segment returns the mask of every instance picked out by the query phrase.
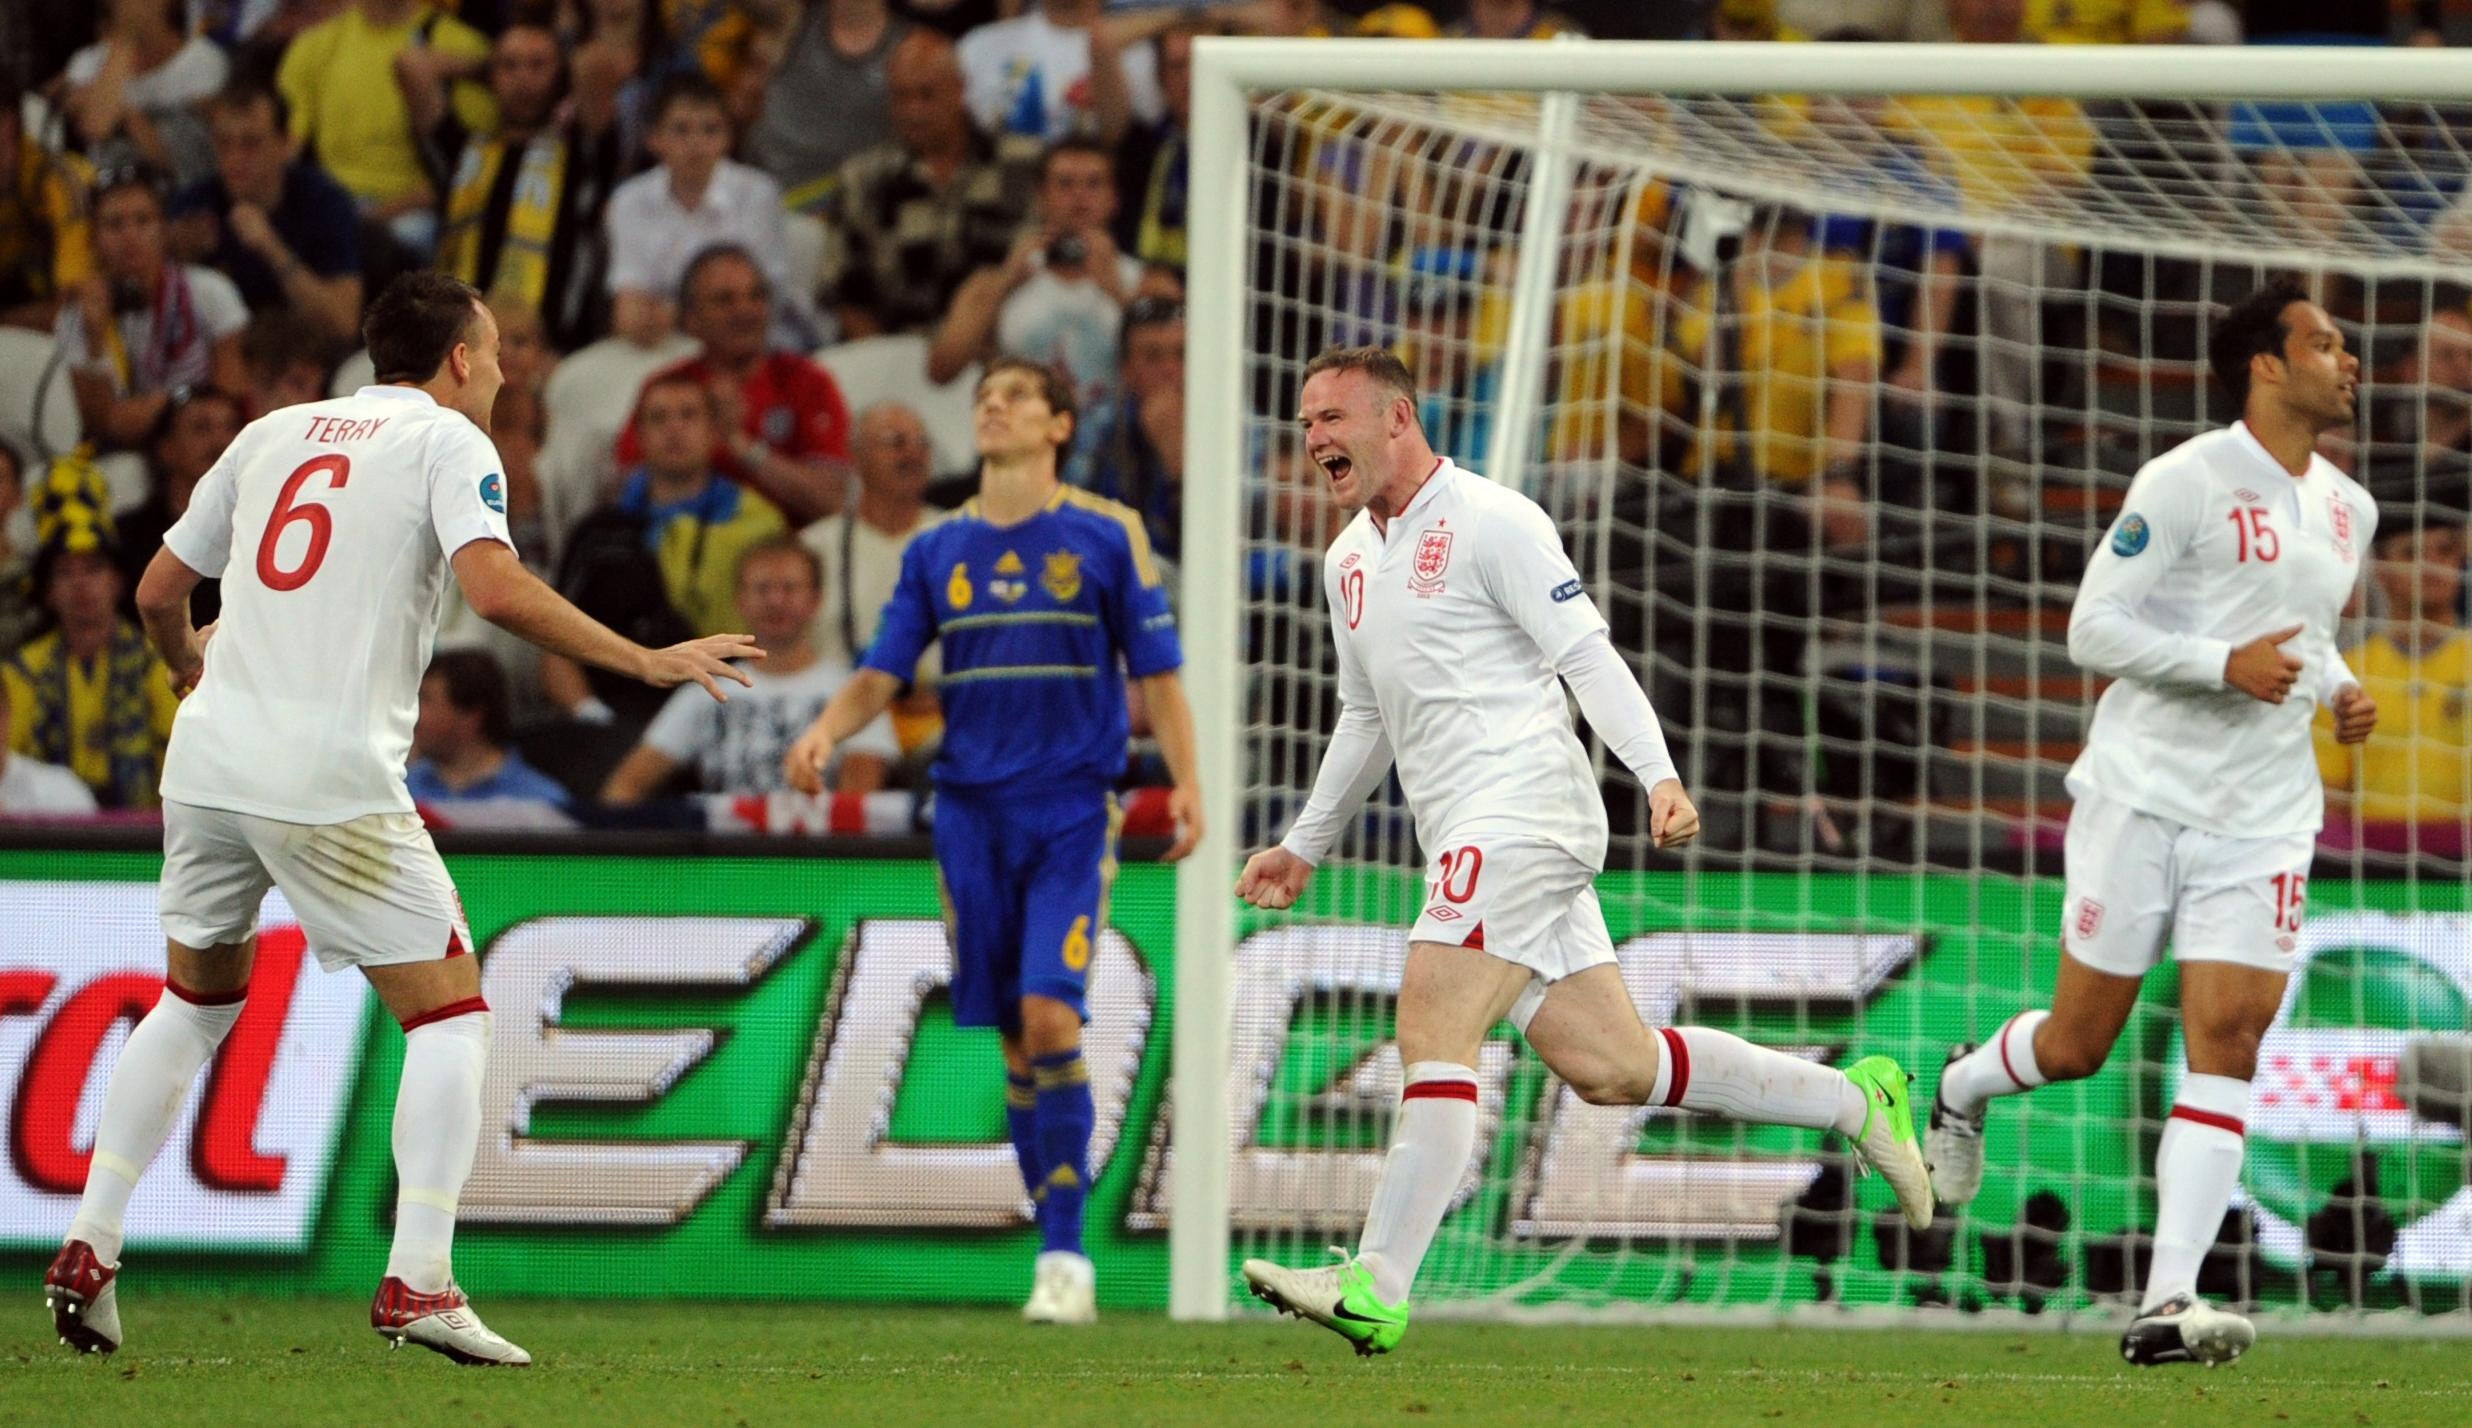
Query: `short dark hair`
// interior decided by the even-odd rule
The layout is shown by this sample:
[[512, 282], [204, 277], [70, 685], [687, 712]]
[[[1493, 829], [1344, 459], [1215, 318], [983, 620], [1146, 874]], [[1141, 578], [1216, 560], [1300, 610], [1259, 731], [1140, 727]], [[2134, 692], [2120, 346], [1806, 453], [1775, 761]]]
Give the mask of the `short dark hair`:
[[1186, 321], [1185, 308], [1181, 301], [1168, 297], [1152, 295], [1135, 298], [1124, 310], [1120, 331], [1120, 342], [1128, 341], [1133, 333], [1146, 328], [1181, 325]]
[[460, 712], [479, 712], [482, 716], [482, 737], [495, 747], [505, 748], [512, 740], [511, 698], [508, 678], [493, 655], [480, 649], [443, 650], [435, 655], [423, 677], [441, 680], [448, 703]]
[[271, 109], [275, 129], [279, 135], [288, 132], [290, 110], [288, 102], [278, 89], [258, 78], [243, 75], [228, 84], [211, 100], [211, 108], [222, 111], [244, 111], [261, 105]]
[[718, 423], [719, 411], [711, 387], [689, 367], [675, 366], [654, 373], [639, 386], [630, 418], [639, 420], [651, 394], [658, 390], [681, 388], [692, 390], [700, 397], [706, 416]]
[[2250, 392], [2250, 366], [2255, 355], [2284, 356], [2291, 329], [2284, 316], [2291, 304], [2313, 301], [2308, 289], [2295, 277], [2280, 274], [2268, 280], [2228, 310], [2217, 321], [2209, 337], [2208, 353], [2211, 370], [2232, 397], [2235, 408], [2244, 409]]
[[304, 362], [318, 366], [322, 375], [332, 370], [335, 356], [334, 345], [325, 328], [296, 308], [271, 307], [254, 315], [242, 332], [242, 357], [254, 381], [260, 374], [277, 374]]
[[772, 284], [761, 263], [746, 245], [731, 240], [706, 245], [692, 255], [681, 276], [678, 292], [679, 301], [683, 305], [692, 297], [696, 285], [708, 267], [718, 262], [737, 261], [745, 263], [755, 274], [769, 297]]
[[363, 323], [363, 335], [378, 384], [426, 382], [436, 375], [457, 343], [464, 341], [484, 303], [480, 293], [468, 283], [435, 270], [415, 270], [394, 278], [369, 307]]
[[1049, 178], [1055, 159], [1067, 154], [1085, 154], [1096, 158], [1106, 165], [1112, 178], [1115, 163], [1114, 152], [1100, 140], [1086, 136], [1074, 135], [1061, 138], [1051, 143], [1042, 151], [1037, 171], [1037, 179], [1043, 183]]
[[148, 451], [154, 450], [170, 437], [179, 414], [198, 405], [219, 403], [229, 408], [236, 422], [245, 426], [247, 419], [247, 406], [239, 395], [210, 385], [191, 389], [183, 396], [167, 404], [146, 436], [145, 445]]
[[700, 70], [686, 70], [669, 75], [656, 88], [648, 112], [647, 123], [656, 126], [666, 118], [670, 110], [682, 103], [704, 104], [727, 112], [727, 104], [719, 87]]
[[163, 171], [148, 162], [138, 161], [105, 168], [98, 172], [92, 185], [89, 203], [91, 210], [98, 212], [105, 198], [127, 191], [136, 191], [147, 194], [160, 214], [168, 210], [167, 182]]
[[1417, 398], [1416, 380], [1413, 373], [1397, 354], [1387, 347], [1369, 346], [1327, 348], [1308, 363], [1304, 373], [1305, 381], [1324, 372], [1359, 372], [1379, 387], [1389, 389], [1396, 397], [1408, 399], [1413, 405]]
[[823, 584], [823, 563], [817, 552], [794, 534], [784, 532], [767, 537], [748, 546], [740, 555], [734, 573], [734, 584], [743, 582], [747, 569], [757, 560], [768, 556], [791, 555], [801, 560], [809, 571], [812, 587], [820, 592]]
[[1052, 411], [1078, 420], [1077, 402], [1071, 380], [1059, 369], [1053, 365], [1017, 355], [1000, 355], [987, 362], [974, 389], [974, 393], [999, 374], [1008, 371], [1019, 371], [1033, 375], [1039, 383], [1044, 397]]

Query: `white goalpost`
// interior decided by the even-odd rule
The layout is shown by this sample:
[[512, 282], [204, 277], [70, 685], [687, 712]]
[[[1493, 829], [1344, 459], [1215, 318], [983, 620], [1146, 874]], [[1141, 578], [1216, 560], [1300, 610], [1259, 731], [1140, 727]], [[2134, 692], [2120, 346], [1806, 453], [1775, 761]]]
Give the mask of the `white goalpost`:
[[[1178, 876], [1171, 1093], [1130, 1216], [1168, 1236], [1171, 1313], [1216, 1320], [1242, 1304], [1233, 1266], [1249, 1254], [1303, 1265], [1355, 1237], [1402, 1076], [1387, 1028], [1423, 867], [1394, 787], [1377, 796], [1292, 914], [1255, 914], [1230, 893], [1245, 852], [1277, 838], [1302, 803], [1335, 708], [1318, 557], [1336, 526], [1291, 433], [1301, 369], [1323, 345], [1378, 342], [1409, 358], [1436, 447], [1547, 508], [1663, 715], [1710, 834], [1687, 858], [1646, 847], [1643, 794], [1599, 749], [1615, 837], [1599, 895], [1644, 1018], [1707, 1023], [1836, 1064], [1884, 1050], [1931, 1088], [1942, 1053], [2044, 997], [2058, 953], [2060, 785], [2099, 687], [2065, 659], [2068, 599], [2138, 465], [2230, 414], [2208, 393], [2205, 318], [2273, 272], [2309, 281], [2364, 355], [2359, 426], [2326, 449], [2379, 496], [2381, 535], [2445, 525], [2472, 473], [2472, 152], [2472, 69], [2447, 50], [1203, 39], [1193, 70], [1182, 626], [1210, 831]], [[1420, 1312], [1830, 1315], [1939, 1309], [2066, 1322], [2107, 1313], [2140, 1274], [2152, 1212], [2151, 1150], [2182, 1063], [2165, 971], [2100, 1076], [2000, 1104], [1982, 1199], [1913, 1237], [1831, 1140], [1577, 1101], [1502, 1027], [1482, 1056], [1478, 1148], [1417, 1288]], [[2247, 1175], [2202, 1288], [2312, 1327], [2472, 1329], [2472, 1194], [2456, 1065], [2472, 1027], [2472, 719], [2417, 672], [2399, 679], [2374, 764], [2322, 760], [2343, 799], [2311, 884], [2289, 1004], [2260, 1054]], [[2375, 579], [2344, 643], [2376, 641], [2411, 592]]]

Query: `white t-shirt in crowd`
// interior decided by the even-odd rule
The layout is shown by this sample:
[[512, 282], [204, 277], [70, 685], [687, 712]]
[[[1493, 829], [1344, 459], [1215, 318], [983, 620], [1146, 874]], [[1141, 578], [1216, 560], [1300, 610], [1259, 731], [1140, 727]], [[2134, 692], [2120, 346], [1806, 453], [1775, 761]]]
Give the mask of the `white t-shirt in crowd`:
[[[1119, 377], [1122, 306], [1098, 282], [1086, 276], [1064, 279], [1048, 271], [1042, 260], [1034, 273], [1003, 302], [998, 315], [996, 339], [1001, 352], [1059, 366], [1071, 377], [1085, 412], [1115, 392]], [[1129, 255], [1118, 255], [1121, 290], [1130, 294], [1142, 277], [1142, 263]]]
[[[192, 105], [212, 97], [224, 87], [229, 75], [229, 61], [221, 49], [205, 36], [195, 34], [157, 68], [130, 77], [121, 90], [127, 105], [144, 111]], [[73, 53], [63, 73], [70, 86], [87, 85], [100, 73], [107, 57], [107, 46], [98, 42]]]
[[[1089, 30], [1054, 26], [1035, 5], [1027, 14], [977, 27], [960, 40], [956, 54], [964, 75], [967, 106], [982, 129], [992, 133], [1020, 132], [1051, 139], [1096, 131], [1090, 89], [1091, 53]], [[1147, 41], [1122, 51], [1122, 64], [1131, 110], [1142, 123], [1156, 122], [1164, 112], [1164, 99], [1157, 77], [1155, 48]]]
[[166, 800], [304, 824], [335, 824], [376, 812], [413, 812], [405, 775], [421, 680], [430, 656], [451, 555], [473, 540], [495, 540], [510, 547], [504, 478], [495, 447], [476, 425], [415, 388], [372, 385], [348, 397], [284, 408], [249, 424], [201, 481], [187, 512], [165, 536], [165, 547], [192, 570], [221, 580], [222, 611], [199, 687], [179, 706], [161, 785]]
[[[2376, 531], [2379, 510], [2367, 491], [2320, 455], [2295, 479], [2239, 422], [2193, 438], [2145, 465], [2081, 581], [2069, 625], [2070, 656], [2081, 668], [2116, 679], [2099, 700], [2085, 747], [2066, 780], [2074, 795], [2091, 790], [2147, 813], [2210, 832], [2244, 839], [2319, 830], [2325, 798], [2311, 746], [2314, 714], [2344, 684], [2358, 682], [2338, 652], [2337, 626]], [[2233, 647], [2294, 624], [2304, 628], [2280, 648], [2304, 661], [2296, 685], [2281, 705], [2267, 705], [2225, 684], [2225, 665]]]
[[96, 813], [98, 805], [91, 789], [69, 769], [13, 753], [0, 768], [0, 815], [79, 815]]
[[[1342, 708], [1378, 710], [1421, 846], [1436, 853], [1482, 834], [1551, 843], [1594, 868], [1603, 867], [1609, 828], [1598, 781], [1577, 736], [1557, 667], [1580, 643], [1606, 630], [1548, 516], [1533, 501], [1442, 458], [1408, 506], [1383, 529], [1361, 510], [1331, 545], [1324, 566]], [[1310, 861], [1318, 859], [1335, 831], [1326, 808], [1301, 819], [1284, 842]]]
[[[833, 515], [814, 522], [801, 532], [801, 540], [817, 555], [822, 565], [822, 601], [811, 629], [815, 647], [829, 658], [840, 658], [854, 667], [872, 640], [884, 606], [898, 582], [903, 553], [912, 539], [941, 520], [945, 513], [923, 507], [918, 523], [902, 535], [889, 534], [853, 514]], [[932, 645], [920, 662], [920, 680], [932, 679], [938, 652]], [[844, 590], [851, 601], [850, 619], [846, 622], [857, 643], [856, 649], [845, 649]], [[844, 543], [847, 547], [849, 574], [843, 577]]]
[[158, 355], [154, 350], [157, 307], [162, 296], [159, 291], [147, 292], [147, 306], [118, 314], [116, 325], [128, 366], [112, 359], [106, 348], [90, 348], [82, 309], [77, 303], [62, 303], [54, 324], [55, 345], [67, 363], [83, 366], [109, 365], [116, 392], [124, 395], [205, 385], [212, 376], [213, 344], [246, 328], [251, 315], [233, 281], [214, 269], [184, 264], [178, 270], [185, 281], [191, 333], [172, 350]]
[[[682, 685], [655, 717], [643, 735], [644, 744], [676, 762], [694, 765], [705, 792], [760, 793], [787, 789], [782, 763], [792, 744], [853, 674], [850, 664], [821, 657], [806, 668], [788, 675], [771, 674], [758, 665], [746, 666], [753, 687], [729, 686], [729, 703], [716, 703], [699, 685]], [[901, 756], [889, 717], [882, 714], [840, 747], [840, 752], [873, 753], [892, 763]]]
[[657, 166], [618, 185], [611, 193], [604, 216], [610, 251], [607, 290], [645, 292], [673, 302], [679, 298], [679, 286], [694, 255], [715, 244], [735, 243], [748, 248], [775, 293], [788, 298], [788, 251], [779, 185], [761, 170], [725, 158], [719, 163], [698, 204], [691, 209], [678, 200], [666, 169]]

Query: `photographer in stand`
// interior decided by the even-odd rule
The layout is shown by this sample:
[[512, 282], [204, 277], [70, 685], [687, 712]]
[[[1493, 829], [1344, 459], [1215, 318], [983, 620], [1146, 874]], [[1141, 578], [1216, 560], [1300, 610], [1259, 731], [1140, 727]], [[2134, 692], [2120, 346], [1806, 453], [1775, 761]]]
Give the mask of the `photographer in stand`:
[[997, 355], [1017, 356], [1062, 367], [1085, 408], [1112, 396], [1117, 379], [1122, 313], [1143, 284], [1143, 265], [1120, 250], [1109, 232], [1118, 207], [1113, 156], [1105, 146], [1086, 139], [1065, 139], [1049, 147], [1041, 160], [1037, 220], [1020, 236], [1005, 263], [981, 268], [962, 284], [930, 349], [927, 374], [934, 383], [949, 382], [973, 364]]

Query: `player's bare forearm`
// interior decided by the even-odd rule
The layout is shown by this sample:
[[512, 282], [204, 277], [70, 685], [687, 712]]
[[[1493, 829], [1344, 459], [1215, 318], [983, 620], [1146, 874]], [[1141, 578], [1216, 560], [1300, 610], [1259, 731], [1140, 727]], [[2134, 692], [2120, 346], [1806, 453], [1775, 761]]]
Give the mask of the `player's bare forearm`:
[[477, 615], [546, 651], [634, 678], [643, 678], [649, 652], [581, 611], [524, 567], [509, 547], [495, 540], [471, 540], [453, 554], [452, 565], [465, 598]]
[[1204, 817], [1192, 712], [1178, 675], [1172, 671], [1143, 678], [1138, 684], [1151, 721], [1153, 733], [1174, 782], [1170, 803], [1177, 825], [1176, 836], [1164, 858], [1176, 862], [1191, 852], [1204, 834]]
[[813, 796], [826, 792], [823, 777], [835, 749], [886, 712], [900, 691], [901, 681], [880, 670], [862, 667], [834, 695], [814, 721], [795, 738], [783, 761], [784, 777], [793, 789]]
[[1199, 780], [1196, 736], [1191, 708], [1177, 672], [1170, 672], [1143, 678], [1138, 682], [1152, 731], [1176, 787], [1199, 789]]
[[165, 548], [157, 550], [142, 577], [134, 600], [149, 640], [173, 676], [175, 689], [185, 689], [193, 684], [202, 662], [202, 649], [190, 615], [190, 597], [203, 577]]
[[617, 807], [639, 805], [667, 783], [678, 767], [677, 762], [648, 745], [638, 744], [626, 756], [605, 782], [599, 797], [603, 804]]
[[861, 669], [834, 695], [817, 721], [817, 728], [836, 745], [846, 741], [887, 711], [899, 693], [900, 681], [880, 670]]

